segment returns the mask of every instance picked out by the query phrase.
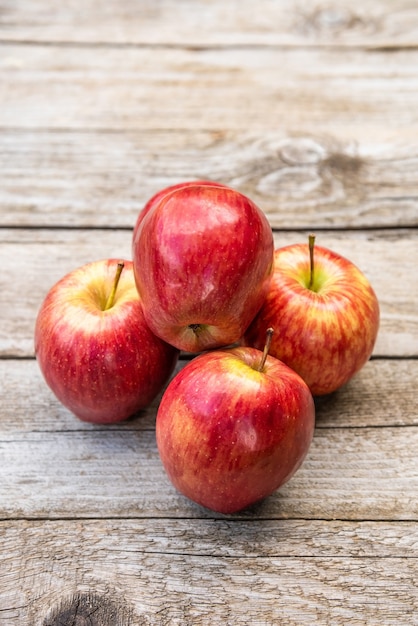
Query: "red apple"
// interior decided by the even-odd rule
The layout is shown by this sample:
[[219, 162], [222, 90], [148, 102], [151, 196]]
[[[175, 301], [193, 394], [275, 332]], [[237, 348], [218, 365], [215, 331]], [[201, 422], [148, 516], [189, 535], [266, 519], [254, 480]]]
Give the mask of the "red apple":
[[312, 441], [315, 418], [314, 402], [308, 387], [296, 373], [278, 360], [252, 348], [238, 347], [201, 354], [188, 363], [171, 381], [163, 396], [157, 413], [156, 434], [159, 453], [164, 467], [174, 486], [189, 499], [214, 511], [226, 514], [237, 512], [266, 497], [290, 479], [303, 462]]
[[142, 299], [145, 318], [152, 331], [167, 342], [185, 351], [196, 352], [237, 342], [262, 305], [267, 294], [272, 272], [274, 245], [271, 227], [264, 213], [246, 196], [228, 187], [211, 183], [200, 182], [181, 186], [163, 195], [141, 218], [133, 240], [133, 262], [137, 287]]
[[141, 223], [145, 216], [164, 196], [173, 191], [186, 187], [198, 185], [204, 185], [220, 187], [226, 187], [223, 184], [207, 180], [198, 180], [196, 181], [191, 181], [181, 182], [167, 187], [160, 190], [151, 197], [147, 202], [139, 214], [133, 232], [133, 240], [135, 240], [137, 231]]
[[50, 289], [38, 313], [35, 330], [35, 352], [41, 370], [47, 383], [58, 399], [80, 419], [97, 423], [114, 423], [127, 418], [151, 402], [162, 388], [172, 372], [179, 352], [154, 335], [145, 323], [140, 300], [135, 285], [132, 262], [111, 259], [90, 263], [75, 270], [64, 277]]
[[274, 272], [269, 293], [263, 306], [245, 334], [243, 344], [255, 347], [263, 346], [265, 326], [274, 326], [276, 334], [272, 342], [270, 353], [287, 364], [303, 378], [310, 388], [313, 395], [322, 395], [331, 393], [349, 381], [362, 367], [370, 357], [376, 340], [379, 324], [379, 304], [375, 293], [363, 273], [349, 260], [328, 249], [314, 245], [314, 238], [310, 237], [310, 244], [295, 244], [275, 250]]

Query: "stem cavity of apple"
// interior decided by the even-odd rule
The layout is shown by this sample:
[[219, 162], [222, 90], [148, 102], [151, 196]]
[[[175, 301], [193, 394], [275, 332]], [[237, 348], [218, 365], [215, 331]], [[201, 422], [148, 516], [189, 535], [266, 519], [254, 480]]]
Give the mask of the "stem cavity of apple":
[[310, 267], [310, 276], [308, 285], [308, 289], [312, 289], [314, 281], [314, 253], [315, 239], [315, 235], [310, 233], [309, 238], [309, 245]]
[[124, 262], [120, 261], [117, 265], [116, 272], [113, 284], [112, 289], [106, 301], [104, 309], [105, 311], [113, 307], [115, 299], [117, 289], [122, 271], [124, 267]]
[[264, 348], [262, 357], [259, 365], [257, 369], [258, 372], [262, 372], [271, 346], [272, 338], [274, 333], [274, 329], [270, 327], [270, 328], [267, 329], [266, 334], [266, 342]]

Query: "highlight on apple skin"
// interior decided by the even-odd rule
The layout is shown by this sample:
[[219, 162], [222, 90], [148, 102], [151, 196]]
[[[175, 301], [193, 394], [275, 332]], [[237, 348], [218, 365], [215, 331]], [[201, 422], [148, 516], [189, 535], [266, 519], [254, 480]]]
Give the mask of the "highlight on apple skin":
[[243, 194], [226, 186], [213, 183], [197, 182], [181, 184], [161, 195], [138, 217], [139, 223], [134, 229], [133, 246], [133, 259], [136, 284], [141, 297], [146, 321], [153, 332], [167, 342], [182, 350], [194, 353], [231, 344], [238, 341], [262, 305], [267, 294], [272, 273], [274, 245], [271, 226], [262, 210]]
[[153, 209], [160, 201], [163, 197], [172, 192], [185, 187], [200, 185], [220, 187], [227, 187], [224, 184], [209, 180], [196, 180], [194, 181], [186, 181], [174, 184], [159, 190], [148, 200], [138, 215], [133, 231], [133, 242], [135, 241], [140, 224], [149, 211]]
[[35, 352], [40, 369], [47, 383], [61, 403], [82, 420], [95, 423], [109, 424], [126, 419], [149, 404], [159, 393], [171, 374], [178, 358], [178, 351], [154, 335], [145, 323], [140, 300], [135, 285], [132, 262], [107, 259], [89, 263], [74, 270], [60, 280], [50, 289], [39, 310], [35, 327]]
[[156, 427], [157, 444], [161, 460], [169, 478], [178, 491], [193, 501], [214, 511], [225, 514], [237, 512], [267, 497], [291, 478], [301, 465], [307, 454], [313, 437], [315, 418], [314, 402], [308, 387], [295, 372], [273, 357], [267, 355], [262, 371], [258, 369], [263, 356], [262, 352], [253, 348], [238, 347], [204, 353], [194, 358], [172, 379], [163, 395], [157, 414]]
[[379, 325], [379, 305], [377, 297], [369, 281], [356, 265], [342, 256], [326, 248], [312, 245], [312, 257], [309, 245], [300, 243], [279, 248], [275, 251], [273, 276], [266, 300], [245, 334], [241, 344], [258, 348], [263, 345], [266, 326], [274, 326], [275, 332], [269, 353], [281, 360], [298, 373], [306, 382], [315, 396], [332, 393], [350, 380], [364, 365], [371, 356], [377, 337]]

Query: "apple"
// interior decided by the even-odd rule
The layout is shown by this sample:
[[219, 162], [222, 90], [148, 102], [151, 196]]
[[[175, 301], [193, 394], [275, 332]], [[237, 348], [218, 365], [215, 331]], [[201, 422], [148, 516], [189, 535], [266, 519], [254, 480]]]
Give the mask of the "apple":
[[313, 398], [306, 384], [294, 371], [278, 360], [268, 355], [268, 341], [263, 353], [255, 348], [239, 347], [215, 350], [196, 356], [171, 380], [161, 399], [156, 420], [156, 435], [159, 454], [166, 473], [177, 490], [193, 501], [214, 511], [225, 514], [235, 513], [268, 496], [290, 479], [301, 465], [308, 452], [313, 437], [315, 417]]
[[277, 249], [275, 253], [273, 278], [267, 298], [258, 314], [244, 335], [243, 345], [258, 347], [262, 346], [265, 326], [274, 326], [276, 333], [272, 343], [270, 353], [296, 371], [306, 382], [315, 396], [331, 393], [349, 381], [363, 366], [369, 358], [375, 344], [379, 326], [379, 304], [375, 292], [367, 279], [357, 266], [347, 259], [329, 249], [315, 245], [315, 237], [311, 235], [308, 244], [296, 244]]
[[262, 305], [267, 294], [272, 273], [274, 246], [272, 230], [264, 213], [249, 198], [227, 186], [213, 183], [198, 182], [181, 185], [164, 194], [143, 214], [139, 216], [140, 224], [134, 229], [133, 246], [133, 260], [136, 283], [142, 300], [145, 319], [151, 330], [165, 341], [182, 350], [194, 353], [231, 344], [238, 341]]
[[173, 191], [182, 188], [196, 185], [204, 185], [220, 187], [226, 187], [222, 184], [214, 181], [206, 180], [199, 180], [195, 181], [187, 181], [174, 184], [162, 189], [155, 193], [147, 202], [139, 214], [134, 227], [133, 236], [133, 240], [135, 240], [137, 231], [141, 223], [145, 216], [164, 196]]
[[160, 391], [173, 371], [178, 355], [178, 350], [162, 341], [151, 332], [145, 322], [140, 299], [136, 289], [132, 262], [108, 259], [92, 262], [72, 271], [56, 283], [48, 292], [38, 312], [35, 328], [35, 353], [42, 373], [47, 383], [58, 399], [80, 419], [88, 422], [108, 424], [124, 420], [150, 403]]

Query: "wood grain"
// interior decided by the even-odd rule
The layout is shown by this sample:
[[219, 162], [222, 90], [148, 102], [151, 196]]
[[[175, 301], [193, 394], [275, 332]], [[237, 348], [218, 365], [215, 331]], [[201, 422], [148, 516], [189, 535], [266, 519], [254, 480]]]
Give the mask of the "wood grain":
[[[418, 407], [415, 389], [415, 382], [418, 377], [418, 360], [386, 360], [376, 359], [368, 362], [357, 376], [343, 388], [329, 396], [316, 399], [316, 408], [317, 428], [375, 427], [418, 426]], [[0, 435], [17, 433], [75, 431], [84, 430], [97, 430], [94, 426], [78, 420], [58, 402], [43, 380], [38, 365], [34, 359], [22, 360], [0, 360], [0, 379], [2, 383], [0, 387], [1, 424]], [[149, 406], [132, 419], [117, 425], [108, 426], [107, 430], [137, 431], [154, 429], [156, 413], [160, 395]], [[189, 359], [179, 360], [173, 376], [187, 363]]]
[[52, 11], [50, 0], [39, 0], [29, 3], [3, 2], [0, 18], [0, 38], [4, 40], [66, 42], [114, 45], [151, 45], [200, 47], [207, 46], [363, 46], [367, 48], [380, 47], [415, 46], [418, 34], [418, 8], [408, 0], [366, 0], [362, 3], [344, 2], [303, 4], [295, 0], [281, 2], [259, 1], [256, 8], [252, 0], [233, 0], [227, 3], [213, 2], [209, 5], [203, 0], [194, 0], [192, 11], [187, 0], [165, 0], [157, 4], [149, 0], [142, 0], [140, 4], [127, 0], [107, 0], [105, 11], [100, 0], [92, 0], [82, 5], [76, 0], [69, 0], [63, 5], [55, 5]]
[[3, 130], [0, 157], [0, 225], [4, 227], [43, 227], [132, 228], [140, 209], [153, 194], [166, 186], [187, 180], [212, 179], [229, 185], [248, 195], [265, 211], [273, 227], [289, 229], [413, 227], [418, 224], [417, 197], [418, 143], [409, 138], [405, 143], [354, 141], [320, 133], [310, 124], [305, 133], [297, 132], [292, 135], [278, 128], [262, 132], [154, 131], [89, 132]]
[[[416, 624], [417, 599], [416, 588], [417, 560], [405, 551], [416, 542], [416, 526], [385, 524], [315, 522], [307, 533], [306, 524], [294, 522], [259, 523], [211, 521], [198, 520], [193, 526], [185, 520], [142, 521], [95, 520], [91, 522], [23, 522], [2, 524], [5, 550], [2, 554], [3, 563], [21, 564], [8, 575], [3, 567], [0, 574], [3, 592], [0, 599], [0, 611], [5, 624], [21, 618], [21, 623], [41, 624], [44, 618], [76, 593], [112, 605], [116, 611], [112, 624], [174, 624], [190, 626], [197, 624], [271, 624], [284, 623], [298, 626], [315, 623], [352, 624], [373, 624], [377, 613], [385, 625], [408, 626]], [[129, 612], [127, 621], [118, 621], [118, 617]], [[374, 536], [378, 528], [380, 540], [376, 542]], [[32, 588], [35, 579], [37, 594]]]
[[348, 141], [359, 142], [365, 135], [374, 142], [401, 142], [417, 135], [416, 94], [418, 79], [418, 50], [410, 49], [364, 51], [360, 49], [297, 48], [293, 49], [249, 48], [204, 49], [160, 48], [157, 52], [149, 48], [88, 48], [73, 46], [3, 44], [0, 48], [1, 57], [0, 78], [3, 87], [0, 127], [29, 129], [106, 130], [130, 130], [151, 129], [202, 131], [267, 131], [285, 128], [290, 135], [321, 128], [321, 132]]
[[[9, 557], [32, 552], [36, 545], [41, 561], [53, 556], [56, 561], [64, 558], [70, 551], [73, 541], [75, 549], [74, 559], [83, 546], [96, 558], [109, 552], [119, 540], [120, 554], [155, 555], [205, 557], [240, 559], [309, 557], [387, 559], [417, 558], [418, 531], [416, 522], [394, 522], [311, 520], [307, 528], [305, 520], [194, 519], [192, 525], [188, 519], [126, 519], [122, 525], [120, 519], [108, 518], [90, 520], [4, 520], [0, 522], [1, 535], [4, 539], [5, 554]], [[0, 575], [7, 578], [4, 569]], [[68, 545], [65, 539], [66, 534], [70, 540]]]
[[[166, 477], [159, 458], [153, 431], [95, 429], [90, 431], [1, 433], [0, 453], [3, 460], [0, 470], [0, 519], [30, 518], [171, 517], [205, 517], [211, 514], [178, 494]], [[397, 520], [418, 520], [418, 467], [416, 461], [416, 451], [418, 444], [418, 429], [414, 427], [388, 428], [383, 430], [378, 428], [317, 429], [309, 454], [302, 467], [287, 484], [260, 504], [244, 512], [244, 516], [263, 518]]]
[[[31, 231], [7, 230], [0, 231], [0, 266], [9, 268], [7, 272], [0, 273], [0, 291], [5, 302], [13, 303], [13, 312], [7, 307], [0, 308], [0, 354], [4, 356], [33, 356], [33, 332], [36, 315], [43, 298], [55, 282], [72, 269], [93, 260], [110, 257], [131, 258], [131, 230], [124, 231], [98, 230]], [[416, 356], [418, 352], [418, 314], [416, 304], [418, 300], [418, 283], [411, 279], [416, 270], [417, 254], [417, 230], [399, 231], [335, 233], [317, 232], [317, 243], [336, 250], [357, 264], [371, 281], [381, 305], [381, 324], [374, 354], [380, 356]], [[275, 232], [276, 247], [307, 240], [307, 233], [291, 232]]]

